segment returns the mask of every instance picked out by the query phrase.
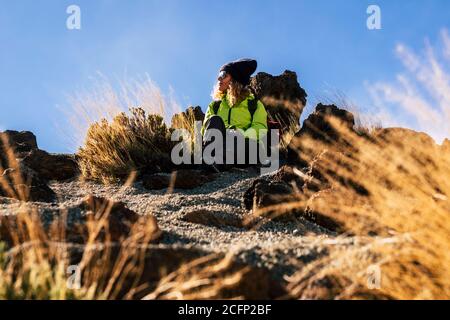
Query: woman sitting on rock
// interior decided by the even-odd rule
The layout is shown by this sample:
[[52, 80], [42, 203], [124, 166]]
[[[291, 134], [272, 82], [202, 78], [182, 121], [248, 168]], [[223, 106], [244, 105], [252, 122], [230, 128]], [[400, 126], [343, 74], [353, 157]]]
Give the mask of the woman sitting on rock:
[[[226, 161], [226, 153], [232, 150], [225, 150], [226, 142], [226, 131], [230, 130], [238, 135], [242, 135], [245, 142], [245, 163], [248, 163], [249, 141], [258, 142], [267, 132], [268, 127], [267, 122], [267, 113], [263, 104], [255, 98], [249, 87], [251, 75], [256, 71], [257, 63], [255, 60], [247, 59], [242, 59], [228, 63], [220, 68], [218, 80], [212, 95], [215, 100], [209, 104], [205, 117], [202, 130], [203, 137], [205, 142], [204, 148], [215, 140], [211, 138], [210, 130], [215, 129], [221, 132], [224, 144], [223, 163]], [[235, 139], [234, 148], [234, 162], [238, 153], [239, 148], [236, 144], [239, 139]], [[221, 163], [216, 156], [216, 163]]]

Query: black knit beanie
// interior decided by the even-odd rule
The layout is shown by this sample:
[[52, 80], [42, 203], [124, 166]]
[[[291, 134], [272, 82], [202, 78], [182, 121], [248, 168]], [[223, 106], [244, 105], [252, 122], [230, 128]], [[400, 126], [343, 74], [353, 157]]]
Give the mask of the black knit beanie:
[[230, 74], [233, 79], [245, 86], [249, 85], [251, 75], [256, 71], [257, 67], [257, 61], [252, 59], [240, 59], [235, 61], [228, 63], [221, 67], [220, 71], [224, 71], [229, 74]]

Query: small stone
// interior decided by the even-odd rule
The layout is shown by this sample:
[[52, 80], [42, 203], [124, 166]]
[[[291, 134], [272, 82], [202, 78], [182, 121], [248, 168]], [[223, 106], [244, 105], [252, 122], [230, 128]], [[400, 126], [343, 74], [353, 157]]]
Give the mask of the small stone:
[[200, 170], [191, 170], [185, 169], [174, 171], [171, 175], [165, 174], [159, 174], [147, 175], [142, 178], [144, 188], [151, 190], [159, 190], [167, 188], [172, 185], [176, 189], [193, 189], [201, 186], [207, 182], [211, 181], [215, 175], [207, 174]]

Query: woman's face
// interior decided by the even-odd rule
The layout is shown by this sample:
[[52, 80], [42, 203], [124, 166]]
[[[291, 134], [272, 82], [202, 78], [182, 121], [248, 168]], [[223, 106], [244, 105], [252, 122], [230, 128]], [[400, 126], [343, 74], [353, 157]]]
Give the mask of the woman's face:
[[232, 79], [231, 75], [223, 72], [221, 72], [218, 77], [219, 87], [219, 91], [224, 92], [226, 92], [229, 86]]

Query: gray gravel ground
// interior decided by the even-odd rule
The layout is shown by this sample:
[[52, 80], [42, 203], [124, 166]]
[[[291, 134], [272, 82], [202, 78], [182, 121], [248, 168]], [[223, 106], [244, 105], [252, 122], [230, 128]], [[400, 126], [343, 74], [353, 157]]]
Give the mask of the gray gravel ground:
[[[110, 186], [76, 181], [63, 183], [52, 183], [51, 187], [59, 196], [59, 204], [32, 204], [39, 207], [44, 216], [58, 214], [59, 210], [72, 206], [89, 194], [106, 197], [126, 203], [129, 208], [142, 215], [149, 214], [156, 216], [159, 226], [165, 233], [161, 245], [193, 246], [211, 252], [234, 252], [241, 261], [258, 266], [263, 266], [273, 271], [275, 276], [280, 279], [291, 274], [302, 265], [328, 252], [331, 247], [352, 245], [353, 238], [337, 237], [331, 233], [307, 221], [291, 222], [269, 222], [257, 230], [248, 230], [243, 228], [206, 226], [183, 221], [182, 217], [185, 212], [195, 209], [206, 209], [220, 215], [230, 215], [243, 216], [249, 214], [242, 203], [244, 193], [259, 174], [255, 169], [235, 169], [218, 174], [216, 179], [193, 190], [174, 190], [169, 194], [167, 190], [153, 191], [146, 190], [138, 183], [126, 188], [116, 185]], [[12, 200], [0, 198], [0, 214], [10, 214], [16, 212], [24, 205]]]

